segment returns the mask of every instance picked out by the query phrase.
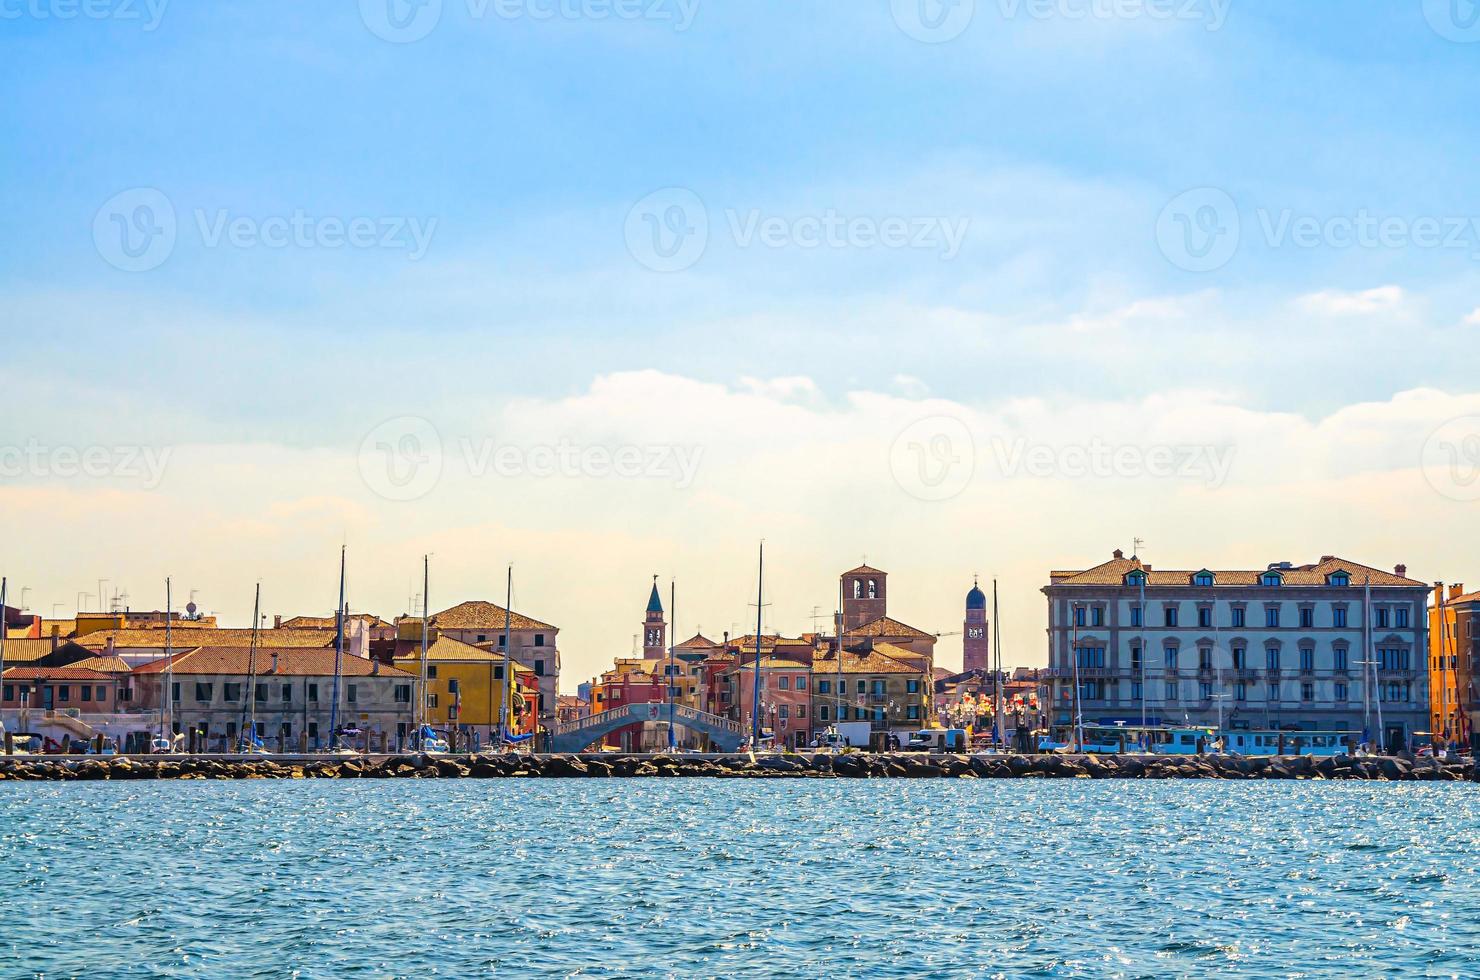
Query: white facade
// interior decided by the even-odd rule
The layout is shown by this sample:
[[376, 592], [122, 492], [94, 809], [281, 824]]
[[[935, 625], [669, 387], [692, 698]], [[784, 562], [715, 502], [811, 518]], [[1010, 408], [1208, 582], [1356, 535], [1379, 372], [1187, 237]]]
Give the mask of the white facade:
[[1384, 743], [1400, 748], [1411, 733], [1428, 728], [1426, 674], [1427, 626], [1425, 584], [1406, 578], [1401, 565], [1395, 575], [1329, 556], [1315, 565], [1278, 564], [1255, 572], [1160, 571], [1118, 554], [1109, 563], [1081, 572], [1055, 572], [1045, 592], [1049, 601], [1050, 724], [1071, 724], [1075, 713], [1074, 683], [1077, 658], [1080, 712], [1085, 723], [1146, 723], [1222, 726], [1233, 729], [1278, 729], [1378, 734], [1379, 712]]

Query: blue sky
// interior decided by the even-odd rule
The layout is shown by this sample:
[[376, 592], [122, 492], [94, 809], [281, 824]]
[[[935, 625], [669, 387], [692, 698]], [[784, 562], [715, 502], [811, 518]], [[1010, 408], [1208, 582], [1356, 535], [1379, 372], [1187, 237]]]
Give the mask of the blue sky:
[[[425, 37], [395, 44], [372, 31], [387, 11], [413, 16], [403, 0], [148, 5], [100, 0], [94, 16], [70, 17], [68, 0], [9, 0], [0, 23], [4, 132], [0, 324], [9, 350], [2, 405], [19, 442], [181, 447], [164, 493], [178, 506], [221, 487], [190, 454], [296, 453], [254, 470], [266, 489], [197, 514], [218, 524], [269, 496], [352, 501], [356, 494], [304, 481], [305, 458], [352, 457], [366, 432], [387, 417], [426, 416], [443, 432], [509, 432], [510, 419], [592, 409], [561, 430], [586, 441], [662, 440], [662, 411], [624, 433], [599, 392], [723, 391], [704, 444], [715, 467], [756, 465], [747, 396], [845, 420], [872, 396], [1020, 421], [1048, 404], [1098, 417], [1154, 418], [1164, 397], [1315, 432], [1356, 405], [1390, 405], [1404, 392], [1473, 393], [1480, 260], [1474, 99], [1480, 42], [1462, 1], [1403, 4], [976, 0], [925, 13], [969, 17], [957, 36], [929, 44], [909, 36], [920, 9], [907, 0], [803, 3], [643, 0], [644, 18], [598, 17], [607, 0], [566, 0], [553, 18], [548, 0], [443, 0]], [[764, 484], [688, 504], [693, 535], [722, 522], [744, 532], [694, 561], [748, 563], [752, 538], [797, 518], [830, 526], [812, 544], [851, 557], [871, 547], [836, 507], [851, 494], [842, 476], [792, 511], [774, 509]], [[709, 228], [703, 255], [676, 271], [653, 271], [631, 247], [635, 205], [673, 187], [697, 201]], [[111, 201], [135, 207], [144, 188], [172, 209], [175, 240], [158, 265], [136, 272], [110, 265]], [[1213, 269], [1194, 270], [1166, 236], [1199, 215], [1175, 211], [1192, 189], [1220, 194], [1237, 220], [1236, 248]], [[403, 530], [374, 541], [406, 561], [433, 535], [484, 520], [488, 494], [362, 517]], [[796, 229], [831, 214], [873, 230], [893, 218], [922, 230], [923, 247], [801, 246]], [[672, 517], [673, 502], [633, 499], [615, 575], [681, 565], [679, 541], [635, 531], [649, 516]], [[263, 245], [264, 229], [298, 215], [320, 236], [359, 217], [386, 246]], [[1312, 479], [1312, 500], [1348, 471], [1412, 468], [1408, 444], [1376, 438]], [[88, 509], [82, 497], [105, 491], [24, 473], [11, 485], [68, 496], [42, 523]], [[512, 513], [518, 494], [492, 494], [499, 521], [579, 536], [598, 524]], [[67, 596], [97, 575], [34, 555], [36, 589]], [[1025, 570], [1015, 612], [1038, 616], [1031, 570], [1074, 558], [1025, 552], [1000, 563]], [[545, 598], [594, 650], [627, 634]], [[1363, 215], [1392, 224], [1388, 241], [1349, 245], [1340, 230]], [[519, 558], [556, 583], [560, 565], [533, 539]], [[775, 451], [802, 467], [840, 451], [836, 442]], [[611, 500], [610, 485], [565, 485], [574, 507]], [[779, 245], [740, 237], [748, 220], [781, 222]], [[320, 547], [358, 525], [330, 504]], [[267, 556], [235, 577], [298, 575]], [[873, 520], [908, 522], [886, 499], [864, 509]], [[1113, 521], [1156, 523], [1156, 511], [1128, 505]], [[954, 583], [989, 560], [928, 572]], [[89, 561], [131, 574], [123, 549]], [[849, 566], [809, 552], [807, 574]], [[184, 542], [158, 556], [160, 566], [191, 560]], [[1289, 222], [1317, 225], [1311, 244], [1296, 244]], [[936, 239], [948, 225], [963, 231], [949, 256]], [[210, 235], [240, 220], [240, 243]], [[76, 546], [55, 526], [36, 540]], [[1221, 438], [1261, 438], [1262, 422]], [[1416, 244], [1432, 225], [1445, 243]]]

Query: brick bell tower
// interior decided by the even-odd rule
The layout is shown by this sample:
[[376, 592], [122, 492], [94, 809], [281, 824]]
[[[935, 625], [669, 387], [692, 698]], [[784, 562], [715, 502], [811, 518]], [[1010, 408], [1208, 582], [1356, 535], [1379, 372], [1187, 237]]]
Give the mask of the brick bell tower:
[[987, 598], [974, 580], [973, 588], [967, 593], [965, 604], [965, 616], [963, 628], [963, 671], [969, 672], [975, 670], [987, 675], [991, 669], [990, 640], [990, 629], [986, 614]]
[[658, 576], [654, 574], [652, 587], [646, 610], [643, 631], [643, 658], [648, 659], [662, 659], [667, 656], [666, 627], [664, 612], [656, 582]]
[[862, 565], [841, 575], [843, 595], [842, 605], [844, 630], [850, 630], [886, 616], [886, 573], [866, 565]]

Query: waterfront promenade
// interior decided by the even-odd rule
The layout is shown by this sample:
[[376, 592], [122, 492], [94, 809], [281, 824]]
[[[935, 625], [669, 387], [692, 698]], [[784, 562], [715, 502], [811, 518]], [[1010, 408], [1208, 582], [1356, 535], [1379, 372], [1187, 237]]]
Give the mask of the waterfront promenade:
[[781, 754], [685, 754], [635, 753], [537, 754], [506, 753], [481, 755], [417, 754], [352, 756], [334, 755], [281, 755], [21, 756], [0, 757], [0, 781], [83, 780], [377, 778], [580, 778], [665, 777], [853, 779], [1010, 779], [1014, 778], [1441, 781], [1480, 781], [1480, 770], [1470, 760], [1395, 757], [1303, 756], [1245, 757], [1230, 755], [1164, 756], [1130, 755], [967, 755], [911, 753]]

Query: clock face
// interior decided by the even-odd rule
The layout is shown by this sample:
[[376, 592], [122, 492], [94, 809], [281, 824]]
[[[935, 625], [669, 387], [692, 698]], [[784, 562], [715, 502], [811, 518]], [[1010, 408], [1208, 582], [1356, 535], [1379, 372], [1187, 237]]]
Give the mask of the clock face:
[[968, 627], [967, 634], [969, 638], [978, 639], [982, 638], [983, 634], [983, 628], [979, 626]]

